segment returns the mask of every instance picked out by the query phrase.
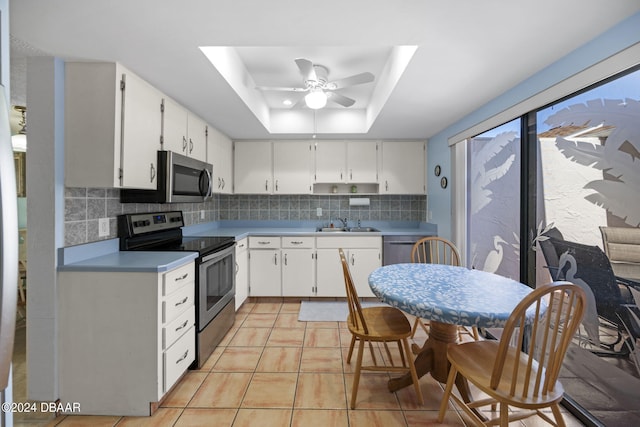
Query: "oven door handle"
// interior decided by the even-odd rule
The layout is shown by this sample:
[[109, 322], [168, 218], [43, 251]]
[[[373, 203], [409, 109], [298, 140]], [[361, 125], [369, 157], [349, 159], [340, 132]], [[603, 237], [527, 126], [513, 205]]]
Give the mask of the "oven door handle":
[[201, 263], [205, 263], [214, 259], [218, 258], [222, 258], [233, 252], [235, 249], [234, 250], [235, 242], [234, 245], [220, 251], [213, 253], [202, 258]]

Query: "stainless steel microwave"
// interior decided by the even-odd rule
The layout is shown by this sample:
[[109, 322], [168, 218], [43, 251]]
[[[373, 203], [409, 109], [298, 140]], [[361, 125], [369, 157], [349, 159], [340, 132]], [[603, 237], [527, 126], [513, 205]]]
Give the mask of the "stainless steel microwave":
[[165, 203], [202, 202], [212, 195], [212, 180], [213, 166], [208, 163], [169, 151], [158, 151], [158, 167], [157, 190], [121, 189], [120, 194], [120, 202], [125, 203]]

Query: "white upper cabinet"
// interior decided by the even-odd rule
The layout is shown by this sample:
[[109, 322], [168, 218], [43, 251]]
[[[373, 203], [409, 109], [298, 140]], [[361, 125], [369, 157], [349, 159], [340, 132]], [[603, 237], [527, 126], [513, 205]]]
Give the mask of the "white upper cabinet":
[[315, 182], [320, 183], [340, 183], [345, 182], [346, 162], [346, 145], [345, 141], [329, 140], [324, 141], [317, 141], [315, 144]]
[[238, 194], [311, 194], [311, 143], [304, 141], [235, 141], [234, 146], [234, 192]]
[[230, 194], [233, 190], [233, 180], [232, 169], [233, 159], [233, 144], [230, 138], [220, 132], [211, 126], [208, 126], [207, 141], [207, 162], [213, 165], [213, 193]]
[[273, 185], [272, 160], [272, 144], [268, 141], [236, 141], [234, 144], [234, 193], [241, 194], [271, 194]]
[[187, 124], [188, 156], [202, 161], [206, 161], [207, 137], [207, 123], [199, 117], [190, 113], [188, 117]]
[[304, 141], [277, 141], [273, 143], [273, 180], [274, 178], [273, 191], [274, 194], [307, 194], [311, 193], [311, 187], [312, 143]]
[[315, 183], [376, 183], [378, 176], [378, 154], [378, 143], [374, 141], [342, 141], [326, 140], [315, 142]]
[[425, 173], [426, 157], [426, 143], [423, 141], [384, 141], [382, 144], [381, 167], [381, 173], [379, 189], [380, 194], [426, 194], [426, 177]]
[[162, 93], [118, 63], [67, 62], [65, 66], [65, 185], [69, 187], [103, 187], [156, 189], [157, 151], [161, 149], [160, 138], [162, 130], [161, 111]]
[[204, 161], [206, 160], [206, 133], [207, 125], [203, 120], [191, 113], [185, 108], [170, 98], [165, 96], [163, 110], [163, 148], [168, 151], [172, 151], [177, 153]]
[[373, 183], [378, 182], [378, 143], [369, 141], [347, 141], [346, 147], [347, 161], [346, 177], [348, 183]]

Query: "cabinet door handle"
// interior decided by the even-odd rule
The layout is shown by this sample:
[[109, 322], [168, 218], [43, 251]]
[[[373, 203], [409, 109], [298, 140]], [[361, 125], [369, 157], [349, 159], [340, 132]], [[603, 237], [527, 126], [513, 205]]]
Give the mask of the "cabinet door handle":
[[389, 189], [388, 181], [386, 179], [385, 181], [385, 190], [388, 191]]
[[268, 180], [266, 180], [265, 183], [265, 191], [268, 191]]
[[186, 279], [189, 275], [189, 273], [185, 273], [183, 276], [177, 277], [173, 280], [176, 282]]
[[225, 181], [223, 177], [222, 182], [222, 189], [226, 188], [225, 187]]
[[277, 179], [275, 182], [275, 190], [278, 191], [278, 185], [279, 181]]
[[152, 184], [156, 176], [156, 173], [155, 168], [153, 163], [151, 163], [150, 166], [150, 181]]
[[237, 275], [239, 271], [239, 266], [237, 262], [235, 264], [235, 274]]
[[218, 188], [220, 189], [222, 185], [222, 182], [220, 177], [218, 177]]
[[183, 356], [178, 359], [175, 363], [178, 364], [187, 358], [189, 350], [187, 349], [183, 355]]
[[277, 265], [278, 265], [277, 258], [277, 254], [274, 254], [274, 264]]
[[189, 138], [189, 154], [191, 154], [193, 150], [193, 142], [191, 138]]
[[188, 301], [188, 297], [185, 297], [184, 299], [176, 303], [175, 302], [175, 307], [177, 307], [187, 302]]
[[354, 266], [355, 264], [355, 256], [353, 255], [351, 255], [351, 265]]
[[187, 141], [185, 136], [183, 136], [183, 140], [182, 147], [183, 152], [186, 152], [187, 148]]
[[284, 259], [284, 265], [287, 266], [288, 264], [287, 259], [287, 255], [285, 252]]
[[185, 320], [185, 322], [181, 325], [175, 329], [176, 332], [184, 328], [188, 325], [189, 320]]
[[349, 175], [349, 179], [352, 180], [353, 178], [352, 169], [350, 169]]

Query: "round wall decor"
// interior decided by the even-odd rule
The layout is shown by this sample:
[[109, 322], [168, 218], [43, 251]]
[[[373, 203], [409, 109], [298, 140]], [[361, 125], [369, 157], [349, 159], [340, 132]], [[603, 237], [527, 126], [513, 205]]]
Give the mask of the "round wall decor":
[[434, 171], [435, 177], [440, 176], [441, 172], [441, 167], [440, 165], [436, 165]]
[[441, 187], [445, 190], [448, 184], [448, 181], [446, 177], [442, 177], [440, 183]]

